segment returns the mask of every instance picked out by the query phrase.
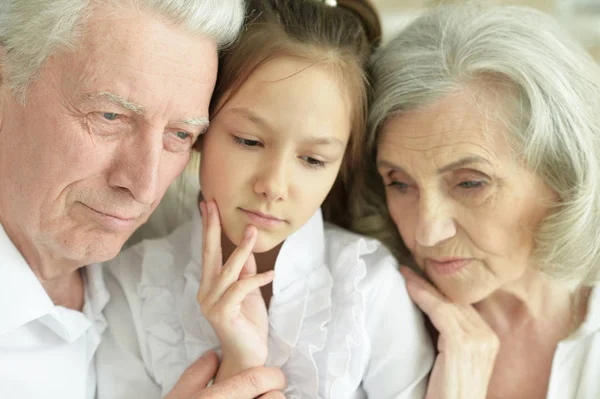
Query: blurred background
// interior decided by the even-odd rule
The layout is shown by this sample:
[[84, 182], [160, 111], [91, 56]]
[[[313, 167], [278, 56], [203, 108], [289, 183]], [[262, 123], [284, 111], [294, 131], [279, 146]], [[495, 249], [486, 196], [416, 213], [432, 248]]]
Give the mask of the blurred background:
[[[584, 44], [596, 59], [600, 61], [600, 0], [498, 0], [490, 2], [497, 4], [527, 5], [552, 14]], [[428, 7], [443, 2], [448, 4], [449, 0], [373, 0], [380, 12], [384, 29], [384, 41], [392, 37], [408, 23]], [[460, 0], [453, 0], [459, 3]]]

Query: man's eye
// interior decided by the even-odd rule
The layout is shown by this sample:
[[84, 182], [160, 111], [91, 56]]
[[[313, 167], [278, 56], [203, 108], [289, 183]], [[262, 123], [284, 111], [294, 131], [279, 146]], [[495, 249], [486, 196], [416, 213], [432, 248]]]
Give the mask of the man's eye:
[[178, 138], [184, 140], [188, 139], [191, 135], [190, 133], [182, 131], [177, 131], [176, 134]]
[[115, 113], [105, 112], [104, 114], [103, 112], [103, 117], [108, 120], [112, 121], [118, 119], [119, 116], [121, 116], [117, 113]]

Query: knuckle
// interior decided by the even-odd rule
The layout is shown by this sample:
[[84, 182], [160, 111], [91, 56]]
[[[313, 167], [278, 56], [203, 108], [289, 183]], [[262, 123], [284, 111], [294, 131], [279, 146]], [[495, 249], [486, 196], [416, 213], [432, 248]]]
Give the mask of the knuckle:
[[265, 382], [264, 379], [260, 373], [256, 372], [257, 371], [252, 369], [247, 371], [244, 375], [244, 382], [246, 386], [247, 386], [251, 389], [257, 390], [261, 390], [265, 386]]

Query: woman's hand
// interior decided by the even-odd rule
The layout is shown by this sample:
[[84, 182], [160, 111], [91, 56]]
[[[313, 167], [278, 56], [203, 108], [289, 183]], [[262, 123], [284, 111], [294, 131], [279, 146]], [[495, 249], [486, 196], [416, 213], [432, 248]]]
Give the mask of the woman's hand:
[[217, 382], [248, 368], [264, 365], [267, 357], [268, 317], [266, 306], [260, 291], [260, 287], [270, 283], [275, 276], [272, 271], [256, 275], [256, 264], [252, 250], [256, 241], [257, 231], [254, 226], [247, 226], [243, 240], [224, 265], [222, 261], [221, 236], [220, 220], [216, 203], [212, 201], [201, 203], [203, 218], [203, 271], [197, 298], [203, 314], [212, 325], [222, 345], [222, 362], [216, 377]]
[[429, 318], [439, 333], [437, 346], [438, 354], [429, 381], [426, 399], [486, 399], [488, 386], [493, 370], [495, 361], [499, 348], [499, 340], [494, 332], [471, 305], [464, 305], [452, 303], [431, 284], [406, 267], [401, 267], [401, 273], [405, 277], [408, 292], [411, 298]]

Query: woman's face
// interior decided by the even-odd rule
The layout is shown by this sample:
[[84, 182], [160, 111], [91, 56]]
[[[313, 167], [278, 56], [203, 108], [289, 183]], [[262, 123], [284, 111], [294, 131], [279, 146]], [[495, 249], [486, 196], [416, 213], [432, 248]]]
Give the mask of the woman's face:
[[536, 229], [541, 221], [548, 213], [555, 196], [539, 177], [525, 167], [511, 149], [507, 140], [507, 131], [502, 123], [486, 116], [485, 110], [495, 110], [500, 105], [480, 97], [475, 105], [471, 92], [464, 91], [450, 95], [422, 109], [404, 113], [389, 120], [383, 127], [378, 149], [377, 166], [386, 188], [386, 196], [390, 214], [417, 264], [447, 297], [459, 303], [474, 303], [483, 299], [498, 289], [521, 278], [528, 269], [535, 266], [530, 263]]
[[204, 137], [200, 173], [202, 192], [205, 199], [217, 201], [223, 229], [229, 239], [236, 245], [242, 240], [245, 227], [251, 223], [259, 230], [254, 252], [263, 252], [271, 250], [304, 224], [319, 208], [333, 185], [341, 165], [350, 133], [350, 117], [347, 96], [340, 91], [339, 80], [328, 64], [317, 64], [303, 59], [279, 57], [267, 62], [255, 70], [233, 96], [229, 98], [211, 122], [210, 128]]

